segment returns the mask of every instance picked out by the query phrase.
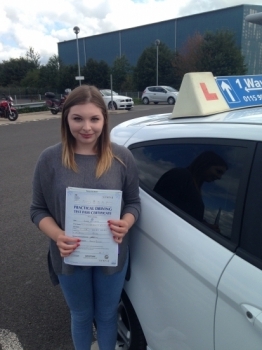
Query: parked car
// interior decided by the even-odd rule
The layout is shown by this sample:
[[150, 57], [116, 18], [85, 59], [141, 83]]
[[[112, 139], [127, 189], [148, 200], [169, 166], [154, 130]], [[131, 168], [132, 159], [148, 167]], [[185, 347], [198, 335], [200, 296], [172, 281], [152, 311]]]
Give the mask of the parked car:
[[177, 90], [172, 87], [168, 86], [150, 86], [145, 89], [141, 97], [143, 104], [149, 104], [150, 102], [154, 102], [154, 104], [158, 104], [160, 102], [166, 102], [169, 104], [175, 104], [177, 98], [178, 92]]
[[[112, 90], [112, 95], [110, 89], [101, 89], [100, 91], [106, 104], [108, 108], [109, 109], [113, 109], [117, 110], [118, 109], [122, 109], [131, 110], [133, 107], [134, 103], [132, 98], [127, 96], [120, 95], [117, 93], [113, 91]], [[113, 104], [112, 105], [111, 96], [113, 100]]]
[[[204, 73], [189, 73], [194, 84], [182, 84], [177, 102], [172, 113], [142, 117], [119, 124], [111, 132], [112, 141], [122, 144], [131, 150], [138, 167], [142, 208], [140, 217], [130, 231], [130, 273], [126, 281], [119, 308], [119, 335], [123, 343], [123, 349], [135, 350], [235, 350], [262, 350], [262, 180], [262, 106], [230, 110], [212, 77], [212, 85]], [[241, 79], [242, 88], [252, 80]], [[260, 94], [253, 91], [247, 92], [259, 99]], [[230, 89], [231, 96], [237, 100]]]

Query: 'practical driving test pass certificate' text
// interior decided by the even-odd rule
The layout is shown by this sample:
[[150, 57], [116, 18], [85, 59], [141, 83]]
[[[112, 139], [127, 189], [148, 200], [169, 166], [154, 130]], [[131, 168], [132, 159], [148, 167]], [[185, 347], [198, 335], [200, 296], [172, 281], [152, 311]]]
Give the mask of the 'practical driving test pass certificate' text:
[[122, 192], [118, 190], [102, 190], [68, 187], [66, 191], [66, 202], [65, 231], [67, 236], [76, 237], [80, 239], [80, 245], [70, 256], [63, 258], [66, 264], [82, 266], [117, 266], [118, 260], [118, 245], [114, 240], [107, 222], [110, 218], [116, 220], [120, 218]]

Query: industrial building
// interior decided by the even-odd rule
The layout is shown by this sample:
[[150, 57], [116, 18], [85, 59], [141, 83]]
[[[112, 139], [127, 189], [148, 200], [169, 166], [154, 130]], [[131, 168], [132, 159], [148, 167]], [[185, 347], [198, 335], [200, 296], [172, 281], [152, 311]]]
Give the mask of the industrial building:
[[[80, 66], [83, 66], [91, 58], [97, 61], [103, 60], [111, 66], [114, 60], [118, 57], [125, 55], [131, 65], [135, 66], [144, 49], [159, 40], [164, 43], [173, 51], [179, 51], [183, 46], [189, 37], [197, 33], [203, 34], [207, 31], [228, 30], [232, 31], [235, 35], [236, 43], [241, 49], [244, 56], [248, 69], [248, 74], [260, 74], [262, 71], [262, 26], [245, 21], [245, 17], [248, 15], [262, 12], [262, 6], [245, 4], [226, 8], [173, 19], [136, 27], [82, 38], [78, 38], [79, 58]], [[63, 63], [67, 65], [78, 63], [77, 50], [77, 39], [57, 43], [58, 45], [58, 54]]]

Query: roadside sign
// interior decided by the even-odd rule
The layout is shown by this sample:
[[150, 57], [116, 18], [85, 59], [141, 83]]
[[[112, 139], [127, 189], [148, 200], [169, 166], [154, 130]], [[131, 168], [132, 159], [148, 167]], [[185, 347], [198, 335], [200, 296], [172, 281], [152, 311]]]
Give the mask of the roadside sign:
[[242, 107], [251, 106], [262, 105], [262, 75], [246, 75], [244, 76], [220, 76], [215, 78], [218, 86], [227, 103], [230, 108], [238, 108]]
[[84, 76], [76, 76], [75, 79], [78, 80], [84, 80]]

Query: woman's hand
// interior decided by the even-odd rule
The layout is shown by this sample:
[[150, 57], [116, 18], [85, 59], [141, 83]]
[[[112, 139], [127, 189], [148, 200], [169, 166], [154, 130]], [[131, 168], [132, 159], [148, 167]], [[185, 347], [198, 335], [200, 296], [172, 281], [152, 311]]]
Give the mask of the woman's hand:
[[115, 241], [116, 242], [120, 244], [127, 233], [134, 223], [135, 219], [133, 215], [128, 213], [127, 213], [123, 215], [122, 219], [118, 220], [108, 220], [108, 224], [112, 234]]
[[128, 224], [125, 220], [121, 219], [122, 220], [109, 220], [108, 223], [110, 229], [113, 236], [113, 239], [118, 243], [122, 243], [122, 241], [129, 229], [129, 225]]
[[65, 235], [65, 231], [64, 231], [60, 228], [52, 217], [45, 217], [40, 221], [39, 226], [40, 230], [41, 230], [50, 238], [54, 241], [55, 241], [59, 249], [61, 257], [66, 257], [70, 255], [79, 245], [80, 239], [71, 237]]
[[80, 244], [80, 239], [67, 236], [63, 234], [60, 234], [57, 238], [56, 243], [59, 249], [61, 257], [66, 257], [70, 255]]

